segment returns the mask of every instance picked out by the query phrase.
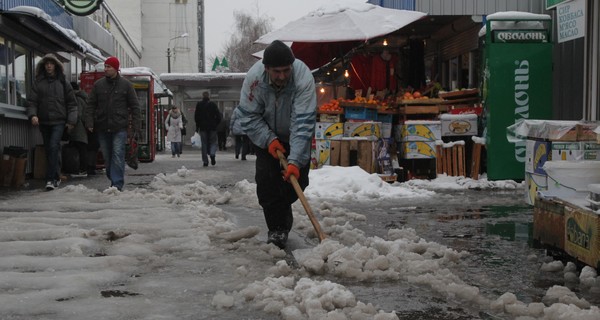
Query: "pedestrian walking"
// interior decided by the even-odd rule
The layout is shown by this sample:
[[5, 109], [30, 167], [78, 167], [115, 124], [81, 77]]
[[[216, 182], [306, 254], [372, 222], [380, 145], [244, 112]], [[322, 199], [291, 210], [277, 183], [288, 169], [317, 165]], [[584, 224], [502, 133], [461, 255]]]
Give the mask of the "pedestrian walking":
[[249, 144], [250, 144], [248, 136], [243, 132], [241, 124], [241, 120], [237, 113], [237, 106], [232, 115], [230, 121], [230, 132], [234, 135], [235, 143], [235, 158], [238, 160], [241, 152], [241, 160], [247, 160], [246, 156], [249, 152]]
[[194, 118], [196, 125], [196, 130], [199, 134], [201, 138], [202, 159], [204, 167], [208, 166], [209, 162], [208, 160], [210, 155], [211, 164], [216, 165], [217, 137], [217, 133], [216, 128], [222, 119], [221, 114], [216, 104], [210, 100], [209, 93], [205, 91], [203, 94], [203, 99], [197, 103], [195, 111]]
[[36, 76], [31, 91], [27, 97], [27, 115], [33, 126], [39, 126], [43, 141], [46, 155], [46, 182], [45, 189], [49, 191], [57, 188], [60, 184], [60, 165], [61, 139], [65, 131], [70, 132], [77, 123], [78, 113], [77, 101], [71, 86], [66, 80], [64, 73], [64, 66], [54, 54], [48, 53], [36, 64]]
[[227, 151], [226, 144], [227, 139], [228, 135], [229, 125], [226, 119], [223, 115], [223, 113], [221, 113], [221, 120], [217, 126], [217, 131], [218, 147], [219, 151]]
[[[120, 61], [115, 57], [109, 57], [105, 62], [105, 76], [95, 82], [89, 96], [85, 122], [90, 132], [96, 132], [101, 151], [105, 162], [106, 174], [111, 183], [111, 187], [115, 187], [121, 192], [124, 185], [124, 180], [126, 145], [128, 138], [128, 134], [139, 136], [141, 124], [139, 104], [135, 90], [131, 82], [124, 78], [119, 73]], [[129, 121], [131, 117], [131, 133], [128, 133]]]
[[84, 91], [80, 90], [79, 84], [74, 81], [70, 83], [74, 91], [78, 106], [78, 116], [77, 123], [69, 135], [69, 143], [75, 148], [78, 160], [78, 165], [79, 169], [76, 173], [70, 175], [73, 177], [87, 177], [88, 173], [88, 132], [84, 123], [85, 111], [87, 107], [87, 95]]
[[[265, 49], [262, 60], [255, 63], [248, 72], [244, 80], [237, 112], [241, 119], [242, 130], [256, 146], [256, 170], [257, 196], [265, 217], [268, 229], [268, 242], [284, 248], [293, 223], [292, 204], [299, 198], [289, 180], [290, 176], [295, 176], [303, 190], [309, 185], [308, 177], [311, 143], [316, 121], [316, 107], [317, 101], [314, 78], [309, 68], [301, 61], [295, 58], [291, 49], [281, 41], [275, 40]], [[277, 151], [281, 152], [287, 157], [288, 165], [283, 175]]]
[[167, 117], [165, 121], [165, 126], [167, 130], [167, 139], [171, 144], [171, 152], [173, 158], [180, 157], [181, 153], [182, 143], [182, 131], [184, 127], [183, 124], [183, 117], [177, 106], [173, 106]]

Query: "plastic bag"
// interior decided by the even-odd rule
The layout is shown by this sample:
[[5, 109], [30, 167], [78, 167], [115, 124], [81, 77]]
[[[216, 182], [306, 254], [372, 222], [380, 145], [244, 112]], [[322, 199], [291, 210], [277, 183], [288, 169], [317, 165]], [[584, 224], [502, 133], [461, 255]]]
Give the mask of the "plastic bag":
[[234, 146], [234, 139], [230, 136], [226, 138], [226, 143], [225, 147], [228, 148], [230, 148]]
[[202, 145], [201, 141], [201, 137], [200, 136], [196, 131], [193, 136], [191, 138], [191, 143], [193, 148], [197, 148], [200, 149]]
[[126, 164], [131, 168], [137, 171], [139, 162], [138, 159], [138, 149], [137, 136], [133, 135], [135, 136], [130, 137], [128, 142], [128, 147], [126, 153]]

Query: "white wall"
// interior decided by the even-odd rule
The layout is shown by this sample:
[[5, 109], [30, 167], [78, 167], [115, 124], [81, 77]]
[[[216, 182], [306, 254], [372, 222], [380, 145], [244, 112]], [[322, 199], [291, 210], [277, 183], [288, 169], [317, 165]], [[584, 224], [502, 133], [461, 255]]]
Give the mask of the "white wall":
[[143, 0], [142, 19], [143, 53], [142, 64], [152, 69], [158, 74], [167, 73], [167, 49], [169, 45], [169, 39], [188, 33], [189, 37], [170, 40], [171, 54], [171, 73], [183, 73], [198, 72], [198, 53], [197, 0], [178, 1], [172, 0]]

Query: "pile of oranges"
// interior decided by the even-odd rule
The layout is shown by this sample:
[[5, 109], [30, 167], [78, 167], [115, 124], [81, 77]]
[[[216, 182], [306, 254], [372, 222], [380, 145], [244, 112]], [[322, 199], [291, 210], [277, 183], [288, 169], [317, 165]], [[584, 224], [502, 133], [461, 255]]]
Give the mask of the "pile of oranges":
[[402, 100], [416, 100], [429, 99], [429, 97], [425, 96], [420, 93], [420, 91], [415, 91], [411, 93], [412, 92], [406, 91], [402, 96]]
[[342, 107], [340, 107], [339, 103], [340, 101], [335, 99], [331, 99], [330, 101], [318, 107], [319, 111], [339, 111], [339, 112], [343, 111]]

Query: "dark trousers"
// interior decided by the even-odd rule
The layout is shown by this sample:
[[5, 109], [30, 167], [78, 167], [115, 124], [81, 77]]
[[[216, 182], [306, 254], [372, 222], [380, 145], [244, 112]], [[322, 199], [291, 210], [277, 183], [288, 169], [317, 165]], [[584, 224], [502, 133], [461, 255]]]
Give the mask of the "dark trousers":
[[87, 143], [82, 142], [78, 141], [70, 141], [70, 145], [71, 143], [77, 150], [79, 157], [79, 172], [86, 171], [87, 171], [88, 167], [88, 147]]
[[49, 125], [40, 125], [39, 127], [42, 137], [47, 158], [46, 181], [54, 182], [60, 179], [60, 162], [61, 142], [61, 138], [65, 129], [65, 124]]
[[247, 135], [235, 135], [235, 154], [236, 158], [240, 155], [240, 151], [241, 151], [242, 159], [245, 159], [247, 154], [249, 153], [250, 144], [249, 143], [249, 139]]
[[86, 159], [88, 160], [87, 166], [86, 166], [88, 173], [94, 173], [97, 165], [98, 159], [98, 153], [100, 146], [97, 137], [96, 132], [91, 132], [87, 131], [88, 142], [87, 147], [87, 155]]
[[[257, 185], [257, 197], [262, 208], [269, 231], [283, 231], [288, 232], [292, 229], [293, 219], [292, 210], [291, 206], [298, 198], [292, 184], [283, 180], [282, 169], [279, 160], [271, 156], [266, 149], [256, 148], [256, 169], [255, 178]], [[299, 184], [303, 190], [308, 186], [309, 182], [308, 176], [309, 172], [309, 166], [308, 164], [300, 169], [300, 176], [298, 179]], [[289, 146], [284, 144], [285, 149], [289, 151]]]
[[226, 132], [219, 131], [217, 132], [218, 144], [218, 149], [221, 151], [226, 150], [226, 141], [227, 135], [226, 137]]

